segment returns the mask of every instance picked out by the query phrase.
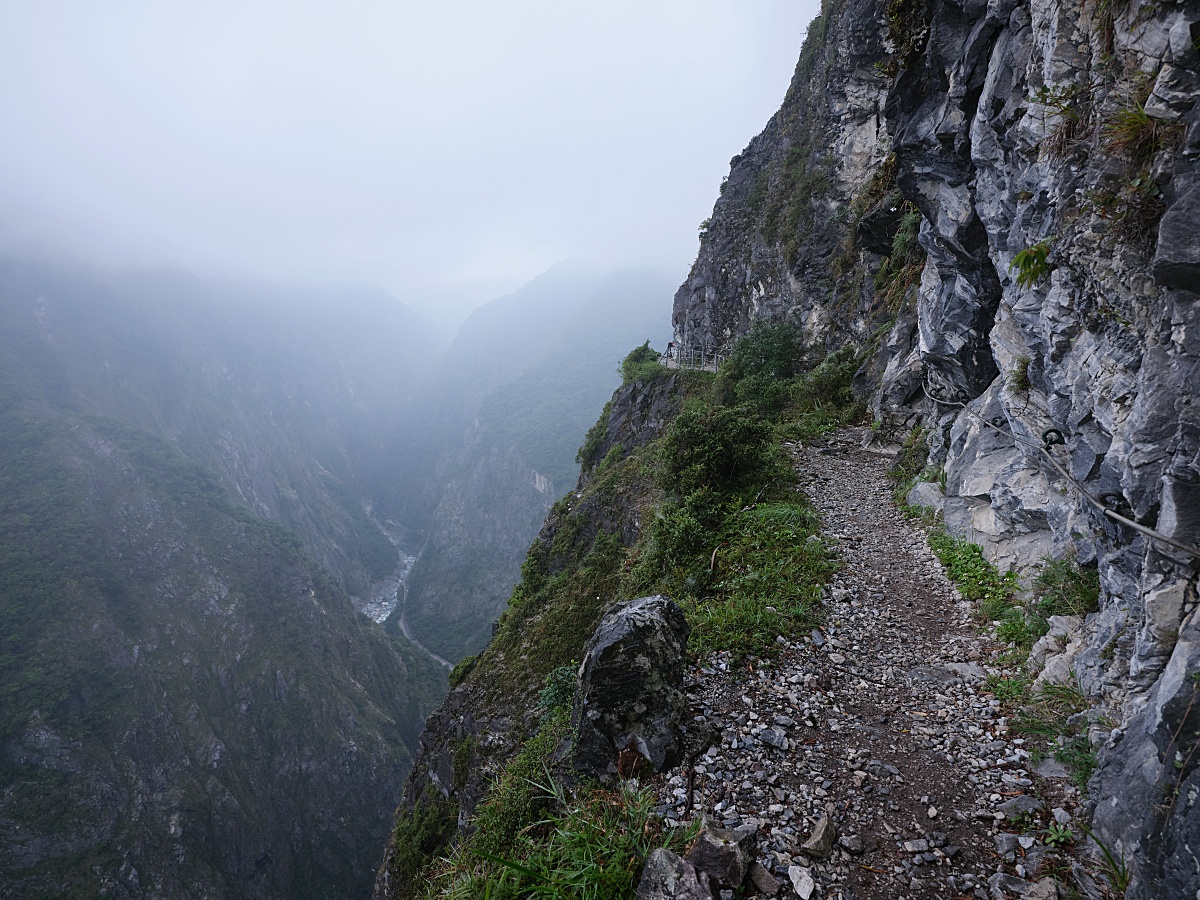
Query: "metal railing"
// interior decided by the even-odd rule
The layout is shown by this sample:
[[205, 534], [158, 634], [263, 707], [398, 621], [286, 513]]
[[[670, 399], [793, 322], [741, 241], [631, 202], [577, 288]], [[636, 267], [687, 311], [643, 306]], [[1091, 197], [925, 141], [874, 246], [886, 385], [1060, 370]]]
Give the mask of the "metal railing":
[[698, 347], [682, 345], [671, 342], [660, 356], [660, 364], [669, 369], [684, 369], [701, 370], [715, 372], [728, 355], [728, 347], [715, 348], [705, 345]]
[[1053, 456], [1050, 451], [1051, 446], [1065, 446], [1065, 436], [1056, 428], [1050, 428], [1042, 433], [1043, 443], [1039, 444], [1019, 436], [1010, 429], [1006, 430], [1002, 427], [1003, 419], [998, 416], [989, 421], [981, 416], [962, 402], [945, 400], [933, 396], [922, 378], [922, 390], [926, 397], [937, 404], [960, 407], [986, 427], [996, 431], [1023, 445], [1038, 450], [1064, 479], [1090, 504], [1110, 519], [1175, 549], [1200, 559], [1200, 548], [1179, 541], [1141, 524], [1118, 512], [1118, 508], [1129, 505], [1123, 496], [1115, 494], [1106, 494], [1097, 499], [1073, 477], [1065, 469]]

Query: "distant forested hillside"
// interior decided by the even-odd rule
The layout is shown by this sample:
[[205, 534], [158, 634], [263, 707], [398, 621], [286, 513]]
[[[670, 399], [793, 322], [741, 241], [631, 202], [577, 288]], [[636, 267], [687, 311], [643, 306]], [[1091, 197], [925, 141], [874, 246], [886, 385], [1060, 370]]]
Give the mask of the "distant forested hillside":
[[[382, 292], [212, 284], [178, 271], [115, 275], [0, 260], [0, 897], [365, 897], [425, 717], [446, 691], [446, 670], [403, 637], [398, 616], [435, 652], [456, 659], [483, 645], [549, 505], [575, 480], [575, 455], [595, 411], [619, 380], [617, 364], [633, 345], [663, 339], [672, 279], [652, 271], [614, 275], [561, 268], [476, 312], [447, 350], [421, 318]], [[381, 525], [425, 543], [404, 604], [384, 629], [355, 611], [386, 576], [396, 576], [400, 556]]]
[[348, 595], [396, 567], [396, 551], [365, 511], [401, 441], [414, 383], [431, 364], [432, 336], [418, 317], [381, 294], [326, 295], [208, 287], [178, 273], [107, 279], [83, 272], [0, 263], [0, 895], [18, 897], [354, 897], [366, 894], [423, 718], [445, 690], [444, 671], [398, 637], [390, 637], [354, 610]]

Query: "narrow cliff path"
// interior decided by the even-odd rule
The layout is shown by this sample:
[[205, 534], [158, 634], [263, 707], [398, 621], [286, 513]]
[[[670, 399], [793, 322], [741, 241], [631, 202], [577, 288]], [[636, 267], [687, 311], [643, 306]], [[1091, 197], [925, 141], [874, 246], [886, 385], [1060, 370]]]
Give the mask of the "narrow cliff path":
[[886, 458], [861, 449], [854, 432], [838, 435], [816, 447], [791, 447], [804, 490], [823, 515], [825, 535], [837, 538], [844, 564], [829, 586], [826, 624], [809, 635], [791, 635], [779, 661], [753, 672], [717, 657], [691, 675], [687, 686], [697, 726], [719, 734], [690, 773], [678, 774], [664, 784], [662, 798], [678, 821], [702, 815], [712, 824], [757, 824], [759, 849], [758, 896], [792, 896], [867, 900], [986, 897], [998, 889], [1014, 896], [1055, 896], [1051, 883], [1033, 884], [1055, 860], [1022, 813], [1035, 803], [1067, 822], [1079, 798], [1066, 780], [1034, 778], [1021, 735], [1009, 732], [998, 701], [983, 689], [997, 652], [969, 621], [970, 604], [961, 599], [926, 544], [923, 530], [903, 517], [890, 498]]

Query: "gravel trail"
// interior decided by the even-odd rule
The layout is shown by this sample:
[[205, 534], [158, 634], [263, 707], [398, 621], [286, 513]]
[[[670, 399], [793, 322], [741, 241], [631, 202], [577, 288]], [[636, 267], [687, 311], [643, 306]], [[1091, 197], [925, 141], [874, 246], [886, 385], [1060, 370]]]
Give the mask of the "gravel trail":
[[789, 447], [801, 476], [801, 487], [822, 513], [824, 534], [837, 540], [843, 566], [828, 588], [826, 624], [811, 634], [785, 636], [786, 649], [772, 666], [737, 666], [717, 655], [689, 676], [695, 730], [710, 735], [694, 766], [662, 782], [660, 794], [667, 817], [686, 822], [702, 814], [711, 825], [758, 825], [757, 896], [791, 896], [869, 900], [1055, 895], [1052, 884], [1036, 880], [1063, 862], [1043, 841], [1050, 816], [1068, 824], [1081, 798], [1062, 772], [1045, 763], [1037, 777], [1021, 736], [1009, 731], [999, 703], [983, 687], [999, 653], [969, 620], [970, 604], [962, 600], [926, 544], [923, 529], [905, 519], [890, 499], [886, 457], [860, 449], [861, 433], [844, 432], [817, 446]]

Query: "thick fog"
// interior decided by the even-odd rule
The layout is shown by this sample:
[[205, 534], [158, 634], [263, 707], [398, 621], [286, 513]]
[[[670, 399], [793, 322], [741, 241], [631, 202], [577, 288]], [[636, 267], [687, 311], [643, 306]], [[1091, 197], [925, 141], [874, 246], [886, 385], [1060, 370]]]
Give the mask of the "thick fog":
[[816, 3], [775, 0], [613, 0], [587, 4], [545, 0], [299, 3], [0, 2], [0, 250], [124, 265], [171, 264], [221, 276], [378, 284], [426, 313], [440, 303], [447, 314], [510, 290], [564, 258], [677, 265], [681, 279], [695, 253], [697, 225], [709, 212], [729, 159], [761, 128], [782, 99]]

